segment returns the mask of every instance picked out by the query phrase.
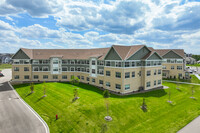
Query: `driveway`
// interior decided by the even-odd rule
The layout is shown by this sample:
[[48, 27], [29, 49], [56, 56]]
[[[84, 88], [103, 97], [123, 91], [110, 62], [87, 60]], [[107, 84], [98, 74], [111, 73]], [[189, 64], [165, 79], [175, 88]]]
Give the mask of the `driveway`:
[[[6, 81], [10, 80], [11, 78], [11, 70], [3, 70], [3, 74], [6, 76], [2, 78], [0, 78], [0, 133], [47, 133], [48, 131], [48, 126], [46, 126], [42, 119], [30, 108], [20, 99], [18, 95]], [[6, 75], [6, 71], [7, 73], [9, 75]]]

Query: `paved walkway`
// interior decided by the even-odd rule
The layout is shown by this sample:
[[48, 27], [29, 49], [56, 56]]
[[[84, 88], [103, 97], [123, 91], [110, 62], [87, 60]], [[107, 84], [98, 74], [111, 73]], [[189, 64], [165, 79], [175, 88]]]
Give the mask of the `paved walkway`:
[[175, 83], [186, 84], [199, 85], [200, 85], [200, 84], [194, 83], [188, 83], [190, 82], [186, 83], [188, 82], [183, 82], [173, 81], [167, 80], [163, 80], [163, 81]]
[[197, 74], [194, 75], [200, 80], [200, 76]]
[[[7, 81], [11, 79], [11, 70], [3, 70], [3, 72], [2, 73], [6, 76], [0, 78], [0, 133], [48, 133], [49, 131], [48, 127], [44, 121], [36, 114], [32, 108], [31, 108], [23, 101], [12, 87]], [[9, 75], [10, 73], [10, 77]]]

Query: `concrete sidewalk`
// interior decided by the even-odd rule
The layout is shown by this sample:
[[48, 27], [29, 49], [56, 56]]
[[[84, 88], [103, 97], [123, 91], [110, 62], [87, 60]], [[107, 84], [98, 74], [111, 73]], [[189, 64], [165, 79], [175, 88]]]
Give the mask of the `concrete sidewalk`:
[[200, 133], [200, 116], [198, 117], [191, 122], [183, 128], [176, 133]]
[[200, 84], [195, 83], [183, 82], [173, 81], [167, 80], [163, 80], [163, 81], [175, 83], [186, 84], [196, 85], [200, 85]]
[[200, 80], [200, 76], [197, 74], [194, 75]]

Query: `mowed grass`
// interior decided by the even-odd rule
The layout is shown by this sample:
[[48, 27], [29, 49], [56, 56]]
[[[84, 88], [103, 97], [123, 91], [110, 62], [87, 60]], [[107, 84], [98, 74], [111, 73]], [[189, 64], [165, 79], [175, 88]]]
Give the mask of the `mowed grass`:
[[[195, 86], [195, 91], [194, 96], [197, 99], [191, 99], [191, 85], [184, 85], [182, 84], [179, 86], [180, 90], [176, 90], [176, 84], [164, 82], [163, 85], [170, 87], [171, 97], [172, 104], [168, 103], [168, 93], [169, 89], [162, 89], [141, 94], [137, 94], [128, 96], [120, 96], [112, 95], [109, 99], [110, 106], [109, 107], [109, 115], [114, 119], [110, 122], [106, 122], [104, 118], [107, 114], [104, 99], [102, 95], [102, 91], [95, 87], [81, 83], [77, 86], [73, 86], [68, 83], [45, 83], [47, 97], [42, 98], [44, 83], [39, 84], [35, 84], [35, 89], [33, 94], [30, 94], [30, 88], [29, 84], [15, 85], [14, 87], [19, 94], [48, 124], [51, 133], [90, 133], [100, 133], [104, 132], [111, 133], [175, 133], [190, 122], [200, 114], [200, 86]], [[74, 102], [72, 102], [73, 96], [73, 88], [79, 88], [78, 90], [80, 98]], [[147, 112], [143, 112], [140, 107], [142, 105], [143, 97], [146, 99], [147, 108], [148, 108]], [[57, 114], [59, 119], [55, 120]]]
[[191, 77], [191, 79], [186, 79], [188, 80], [184, 79], [177, 79], [179, 78], [173, 79], [174, 78], [170, 79], [162, 79], [165, 80], [173, 81], [182, 82], [186, 82], [193, 83], [200, 84], [200, 80], [194, 75], [190, 75]]
[[189, 66], [200, 67], [200, 64], [186, 64], [186, 66]]
[[13, 68], [12, 67], [12, 65], [10, 64], [0, 64], [0, 70], [7, 69]]

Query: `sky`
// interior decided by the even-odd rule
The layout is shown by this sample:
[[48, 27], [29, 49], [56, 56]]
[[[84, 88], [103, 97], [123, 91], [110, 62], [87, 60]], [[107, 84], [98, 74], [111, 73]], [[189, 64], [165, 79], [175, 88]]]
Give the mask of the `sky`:
[[200, 54], [200, 0], [120, 0], [29, 0], [0, 0], [0, 53], [14, 53], [21, 48], [53, 49], [96, 48], [109, 47], [113, 45], [139, 45], [143, 44], [156, 49], [184, 49], [186, 53]]

